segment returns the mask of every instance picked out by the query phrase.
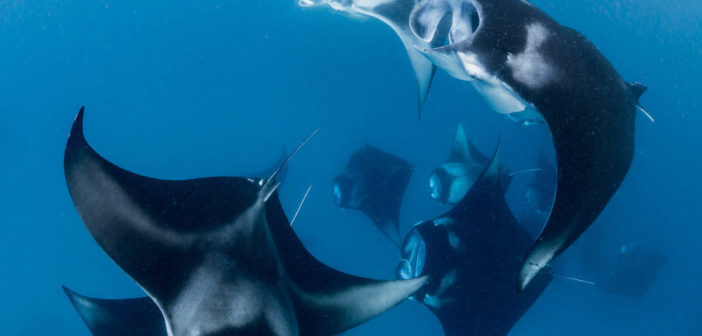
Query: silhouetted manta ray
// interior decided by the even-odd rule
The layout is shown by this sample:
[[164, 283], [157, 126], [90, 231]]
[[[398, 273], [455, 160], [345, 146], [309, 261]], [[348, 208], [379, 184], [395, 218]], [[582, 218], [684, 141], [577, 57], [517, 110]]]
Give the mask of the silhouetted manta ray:
[[[502, 113], [520, 114], [513, 119], [529, 120], [543, 118], [551, 131], [557, 156], [558, 180], [554, 205], [546, 225], [537, 240], [527, 253], [521, 266], [518, 289], [522, 290], [538, 272], [576, 240], [600, 214], [622, 182], [632, 161], [634, 149], [634, 121], [639, 98], [647, 90], [642, 84], [625, 82], [612, 65], [589, 40], [575, 30], [561, 25], [526, 0], [426, 0], [409, 2], [414, 4], [409, 23], [412, 32], [425, 42], [436, 40], [445, 17], [452, 17], [447, 46], [432, 49], [415, 45], [436, 65], [458, 79], [470, 81], [495, 111]], [[326, 3], [335, 8], [354, 10], [360, 6], [371, 12], [397, 4], [405, 4], [409, 0], [307, 0], [316, 3]]]
[[504, 198], [505, 192], [510, 182], [510, 176], [501, 174], [499, 144], [490, 162], [465, 196], [452, 210], [436, 218], [416, 224], [405, 238], [402, 249], [403, 259], [398, 266], [398, 277], [405, 279], [426, 275], [431, 277], [425, 289], [415, 293], [413, 297], [427, 306], [440, 320], [446, 335], [506, 335], [539, 296], [553, 278], [548, 272], [543, 272], [520, 296], [514, 289], [514, 284], [518, 277], [518, 267], [522, 256], [532, 242], [532, 238], [515, 220]]
[[399, 225], [399, 215], [403, 196], [412, 174], [412, 165], [400, 158], [367, 144], [352, 154], [345, 168], [332, 182], [332, 188], [335, 204], [342, 208], [355, 209], [363, 212], [384, 235], [399, 247], [400, 240]]
[[621, 246], [619, 253], [616, 269], [604, 285], [604, 289], [609, 292], [636, 298], [642, 297], [647, 291], [651, 284], [667, 261], [663, 253], [658, 250], [647, 247], [639, 243], [631, 243]]
[[331, 335], [362, 323], [399, 303], [424, 284], [424, 279], [403, 282], [367, 280], [339, 272], [317, 261], [302, 245], [291, 228], [278, 199], [274, 178], [279, 170], [266, 180], [231, 177], [217, 177], [186, 180], [159, 180], [138, 175], [117, 167], [100, 156], [87, 143], [83, 134], [83, 108], [75, 120], [65, 151], [64, 166], [67, 185], [77, 210], [91, 234], [110, 257], [143, 288], [162, 313], [170, 336], [193, 335], [270, 335], [283, 336], [306, 335]]

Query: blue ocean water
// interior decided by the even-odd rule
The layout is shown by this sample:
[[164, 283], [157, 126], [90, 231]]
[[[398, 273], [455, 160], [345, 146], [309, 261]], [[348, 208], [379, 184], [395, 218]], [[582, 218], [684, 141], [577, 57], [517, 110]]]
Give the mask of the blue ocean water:
[[[331, 179], [343, 168], [350, 153], [367, 141], [418, 164], [408, 190], [401, 215], [402, 231], [445, 210], [429, 200], [426, 180], [431, 170], [444, 160], [458, 121], [482, 150], [489, 153], [500, 136], [507, 165], [516, 169], [534, 166], [539, 148], [550, 148], [549, 135], [542, 126], [523, 128], [493, 113], [470, 86], [439, 72], [420, 123], [416, 117], [416, 89], [412, 70], [401, 42], [390, 29], [378, 21], [345, 16], [326, 8], [300, 8], [295, 1], [49, 1], [0, 1], [0, 20], [0, 187], [2, 276], [0, 280], [3, 335], [90, 335], [61, 290], [62, 283], [90, 296], [117, 298], [142, 295], [138, 287], [103, 253], [81, 223], [66, 189], [62, 167], [63, 148], [74, 116], [80, 107], [86, 105], [86, 137], [102, 155], [125, 168], [149, 176], [174, 179], [251, 173], [271, 165], [283, 145], [290, 149], [321, 122], [322, 129], [291, 163], [280, 197], [290, 215], [309, 184], [314, 188], [295, 229], [308, 248], [323, 262], [354, 275], [392, 279], [398, 252], [360, 214], [334, 208], [329, 187]], [[596, 224], [556, 263], [561, 271], [586, 278], [590, 275], [580, 265], [581, 254], [593, 248], [614, 252], [623, 242], [640, 241], [663, 251], [669, 261], [644, 298], [636, 299], [605, 294], [595, 288], [556, 279], [510, 334], [515, 335], [702, 335], [702, 270], [699, 221], [702, 156], [700, 78], [702, 74], [702, 2], [690, 0], [553, 1], [537, 0], [532, 2], [561, 22], [589, 36], [627, 80], [644, 82], [649, 88], [641, 103], [657, 118], [654, 124], [639, 116], [637, 123], [637, 154], [626, 180]], [[427, 310], [415, 302], [409, 302], [347, 333], [351, 335], [441, 335], [440, 325]]]

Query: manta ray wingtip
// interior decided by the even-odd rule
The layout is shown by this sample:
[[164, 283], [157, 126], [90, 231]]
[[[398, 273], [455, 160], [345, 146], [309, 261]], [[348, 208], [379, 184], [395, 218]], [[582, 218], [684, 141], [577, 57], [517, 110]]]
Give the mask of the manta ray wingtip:
[[83, 122], [84, 118], [85, 108], [86, 107], [82, 106], [76, 115], [74, 119], [73, 125], [70, 134], [71, 137], [76, 136], [81, 136], [82, 138], [83, 130]]
[[544, 270], [549, 270], [549, 268], [545, 265], [540, 264], [531, 260], [527, 257], [522, 263], [520, 268], [518, 281], [517, 286], [517, 290], [520, 295], [524, 292], [532, 281]]
[[64, 285], [61, 285], [61, 287], [63, 291], [69, 298], [70, 299], [72, 299], [72, 296], [76, 293], [71, 290], [71, 289]]
[[81, 316], [83, 315], [83, 309], [86, 305], [85, 301], [85, 297], [82, 295], [77, 293], [66, 286], [62, 285], [62, 289], [68, 298], [71, 303]]

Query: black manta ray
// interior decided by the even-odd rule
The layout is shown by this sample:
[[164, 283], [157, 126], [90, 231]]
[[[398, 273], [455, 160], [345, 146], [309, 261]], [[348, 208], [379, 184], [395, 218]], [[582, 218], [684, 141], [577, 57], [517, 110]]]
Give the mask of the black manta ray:
[[456, 206], [444, 215], [415, 225], [405, 238], [402, 249], [403, 259], [398, 266], [398, 277], [405, 279], [426, 276], [431, 277], [426, 287], [414, 294], [414, 298], [429, 308], [439, 319], [446, 335], [506, 335], [540, 295], [553, 278], [549, 272], [543, 272], [536, 277], [534, 285], [530, 286], [520, 295], [514, 289], [514, 283], [518, 277], [518, 267], [522, 256], [532, 242], [532, 238], [515, 220], [503, 196], [510, 180], [500, 173], [499, 148], [474, 185]]
[[412, 174], [412, 165], [398, 157], [380, 150], [366, 143], [366, 145], [352, 154], [345, 168], [332, 182], [332, 190], [335, 203], [338, 207], [358, 210], [364, 213], [385, 236], [399, 246], [400, 235], [399, 230], [399, 215], [403, 196]]
[[[377, 13], [410, 2], [413, 7], [407, 22], [413, 34], [425, 43], [443, 39], [445, 18], [451, 18], [446, 47], [428, 48], [419, 43], [414, 46], [437, 66], [456, 78], [470, 82], [494, 110], [524, 121], [543, 120], [550, 129], [554, 142], [558, 172], [557, 188], [554, 205], [545, 227], [534, 244], [525, 255], [517, 288], [522, 291], [535, 275], [574, 242], [592, 223], [605, 207], [622, 182], [630, 166], [634, 151], [634, 124], [639, 97], [647, 90], [642, 84], [625, 82], [612, 65], [588, 39], [573, 29], [561, 25], [542, 11], [525, 0], [305, 0], [311, 3], [326, 3], [337, 9]], [[397, 11], [405, 18], [405, 11]]]
[[235, 177], [217, 177], [186, 180], [159, 180], [138, 175], [117, 167], [100, 156], [88, 145], [83, 135], [83, 108], [75, 120], [66, 148], [64, 162], [65, 175], [69, 191], [80, 216], [93, 237], [111, 258], [144, 289], [161, 313], [169, 336], [191, 335], [234, 336], [257, 335], [293, 336], [300, 335], [332, 335], [359, 324], [394, 306], [422, 286], [424, 279], [400, 282], [368, 280], [341, 273], [317, 261], [302, 245], [290, 226], [277, 195], [275, 177], [278, 171], [266, 180]]

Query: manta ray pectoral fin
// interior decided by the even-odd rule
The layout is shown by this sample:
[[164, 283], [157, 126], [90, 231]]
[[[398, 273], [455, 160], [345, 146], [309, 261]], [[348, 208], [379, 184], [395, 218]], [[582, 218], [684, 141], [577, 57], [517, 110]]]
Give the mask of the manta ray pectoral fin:
[[489, 164], [489, 159], [479, 151], [475, 145], [469, 140], [465, 132], [463, 125], [460, 122], [452, 143], [451, 152], [448, 161], [455, 162], [476, 162], [482, 165], [486, 165]]
[[406, 299], [428, 282], [426, 277], [404, 280], [380, 281], [363, 279], [350, 276], [346, 276], [344, 283], [339, 286], [332, 283], [326, 290], [322, 288], [314, 292], [299, 290], [294, 291], [293, 298], [299, 322], [301, 335], [329, 335], [338, 333], [358, 325], [373, 318], [395, 306]]
[[[155, 204], [166, 204], [172, 202], [158, 197], [162, 188], [168, 187], [167, 182], [149, 178], [126, 171], [110, 163], [94, 151], [86, 142], [83, 132], [83, 122], [84, 111], [82, 107], [75, 119], [66, 147], [64, 159], [64, 170], [66, 181], [71, 197], [80, 216], [91, 234], [112, 259], [129, 274], [145, 280], [149, 290], [157, 287], [168, 292], [168, 288], [157, 284], [176, 282], [180, 274], [170, 274], [158, 271], [167, 268], [178, 269], [172, 263], [176, 259], [178, 247], [187, 244], [187, 238], [177, 232], [166, 227], [159, 226], [153, 216]], [[129, 239], [129, 244], [125, 244], [125, 239]]]
[[167, 336], [165, 322], [160, 311], [154, 302], [147, 297], [115, 300], [91, 298], [76, 293], [64, 286], [64, 291], [86, 325], [94, 336], [126, 335], [135, 336]]
[[378, 222], [376, 225], [383, 235], [394, 245], [398, 248], [400, 248], [401, 240], [399, 229], [399, 223], [394, 221], [392, 222], [388, 222], [384, 224]]
[[462, 124], [460, 122], [459, 124], [452, 143], [451, 152], [449, 156], [449, 161], [453, 161], [460, 162], [470, 160], [471, 156], [469, 145], [469, 141], [466, 135]]
[[569, 233], [573, 226], [566, 227], [565, 233], [556, 232], [551, 228], [547, 226], [536, 241], [528, 251], [521, 265], [518, 282], [518, 290], [521, 294], [533, 279], [537, 277], [540, 273], [549, 271], [548, 264], [563, 247], [565, 244], [564, 240], [567, 239]]
[[270, 231], [274, 239], [284, 269], [290, 284], [290, 290], [301, 335], [329, 335], [336, 334], [372, 318], [389, 309], [404, 300], [426, 283], [425, 278], [402, 281], [380, 281], [361, 278], [344, 273], [327, 266], [315, 258], [303, 245], [288, 222], [278, 198], [273, 196], [266, 204]]
[[431, 86], [436, 70], [436, 66], [429, 60], [425, 57], [417, 50], [414, 47], [406, 45], [407, 52], [415, 73], [417, 83], [418, 103], [418, 119], [421, 119], [422, 109], [430, 90]]
[[501, 170], [501, 163], [500, 165], [501, 157], [501, 141], [502, 140], [498, 139], [497, 144], [489, 165], [486, 168], [482, 175], [479, 179], [494, 180], [498, 180], [500, 176]]

